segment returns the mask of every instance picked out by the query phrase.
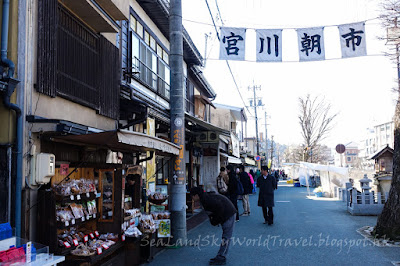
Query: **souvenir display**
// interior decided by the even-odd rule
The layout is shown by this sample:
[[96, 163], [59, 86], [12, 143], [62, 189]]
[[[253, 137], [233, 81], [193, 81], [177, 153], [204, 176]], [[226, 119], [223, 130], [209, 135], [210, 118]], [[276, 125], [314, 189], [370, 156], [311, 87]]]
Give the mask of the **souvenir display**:
[[163, 212], [153, 212], [151, 213], [153, 220], [159, 220], [166, 219], [170, 219], [170, 213], [169, 211], [165, 211]]
[[142, 232], [135, 226], [131, 226], [125, 231], [125, 235], [131, 237], [138, 237], [142, 235]]
[[141, 232], [144, 233], [152, 233], [156, 232], [156, 226], [153, 219], [151, 215], [142, 215], [140, 219], [139, 227]]

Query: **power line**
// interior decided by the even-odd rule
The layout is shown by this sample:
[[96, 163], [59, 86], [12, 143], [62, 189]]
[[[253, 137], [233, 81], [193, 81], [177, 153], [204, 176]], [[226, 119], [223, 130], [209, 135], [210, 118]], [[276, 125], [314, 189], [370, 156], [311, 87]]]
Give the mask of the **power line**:
[[[384, 17], [376, 17], [357, 22], [347, 23], [335, 24], [319, 26], [315, 26], [295, 27], [288, 27], [276, 25], [261, 25], [260, 23], [260, 27], [246, 27], [244, 28], [249, 29], [256, 30], [262, 28], [273, 28], [287, 30], [291, 30], [289, 29], [295, 30], [303, 28], [326, 27], [337, 27], [341, 25], [351, 24], [355, 23], [372, 21], [375, 20], [379, 19], [383, 19]], [[212, 24], [205, 22], [191, 20], [187, 19], [183, 19], [183, 20], [188, 22], [217, 27], [215, 25], [214, 19], [212, 17], [213, 23], [214, 24]], [[218, 11], [221, 18], [221, 15], [218, 7]], [[375, 24], [381, 24], [379, 23], [372, 23]], [[385, 16], [385, 17], [389, 17], [390, 16]], [[211, 13], [210, 9], [209, 7], [209, 10]], [[222, 24], [224, 25], [223, 21]], [[208, 2], [207, 5], [208, 7]], [[222, 17], [221, 20], [222, 22]]]
[[[236, 88], [243, 103], [245, 108], [246, 108], [249, 113], [251, 113], [246, 104], [243, 98], [238, 85], [234, 76], [232, 70], [228, 61], [229, 60], [225, 60], [228, 67], [229, 71], [231, 75]], [[217, 28], [217, 27], [214, 20], [210, 7], [208, 3], [208, 0], [205, 0], [206, 3], [212, 20], [213, 24], [215, 30], [219, 41], [221, 41], [220, 38]], [[222, 17], [221, 20], [222, 22]]]
[[224, 22], [223, 22], [221, 13], [219, 7], [218, 2], [219, 1], [215, 0], [215, 2], [219, 16], [221, 20], [221, 24], [224, 25]]
[[[262, 61], [262, 62], [254, 60], [248, 60], [248, 59], [237, 61], [239, 62], [243, 62], [262, 63], [273, 63], [277, 64], [284, 63], [305, 63], [312, 62], [331, 61], [348, 59], [352, 59], [366, 57], [382, 57], [389, 56], [386, 54], [372, 54], [368, 55], [355, 57], [339, 58], [328, 58], [323, 60], [311, 61], [298, 61], [300, 60], [294, 61], [296, 60], [288, 61], [270, 62], [266, 61]], [[214, 60], [221, 61], [221, 59], [217, 58], [209, 58], [206, 60]]]

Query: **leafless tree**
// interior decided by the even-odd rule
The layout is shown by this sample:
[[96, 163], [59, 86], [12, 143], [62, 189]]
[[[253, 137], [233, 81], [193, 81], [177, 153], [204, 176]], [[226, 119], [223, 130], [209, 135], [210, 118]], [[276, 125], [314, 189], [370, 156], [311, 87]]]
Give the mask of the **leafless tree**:
[[[398, 98], [395, 110], [394, 119], [395, 130], [394, 131], [394, 143], [393, 166], [393, 172], [391, 188], [389, 192], [389, 196], [386, 202], [382, 212], [378, 218], [377, 224], [374, 231], [377, 237], [384, 236], [391, 239], [400, 239], [400, 89], [400, 80], [398, 77]], [[384, 24], [389, 30], [396, 29], [392, 32], [398, 32], [396, 28], [398, 27], [397, 23], [398, 17], [400, 17], [400, 0], [385, 0], [382, 5], [383, 10], [381, 18]], [[398, 71], [400, 69], [399, 62], [399, 55], [400, 38], [392, 38], [394, 37], [389, 35], [388, 44], [392, 46], [392, 52], [390, 56], [395, 59]]]
[[299, 97], [299, 103], [300, 111], [298, 116], [304, 142], [303, 145], [303, 160], [314, 162], [313, 157], [318, 155], [318, 148], [321, 144], [321, 141], [327, 137], [328, 133], [332, 128], [333, 124], [332, 123], [337, 114], [331, 114], [331, 105], [324, 100], [324, 98], [315, 97], [311, 97], [308, 93], [305, 98]]

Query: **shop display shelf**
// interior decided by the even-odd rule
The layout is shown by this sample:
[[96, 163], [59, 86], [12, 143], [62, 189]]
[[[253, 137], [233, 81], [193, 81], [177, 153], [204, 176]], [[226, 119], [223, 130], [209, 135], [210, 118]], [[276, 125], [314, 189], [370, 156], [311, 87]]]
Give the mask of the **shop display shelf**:
[[64, 195], [55, 194], [55, 199], [57, 203], [70, 203], [75, 202], [90, 201], [95, 199], [99, 197], [98, 193], [92, 192], [89, 192], [85, 193], [71, 195], [67, 195], [63, 196]]
[[94, 214], [96, 215], [89, 215], [85, 217], [80, 218], [71, 220], [67, 222], [65, 222], [57, 221], [57, 228], [60, 229], [64, 229], [72, 227], [78, 226], [85, 223], [89, 221], [97, 220], [100, 214], [98, 213]]
[[80, 265], [82, 263], [88, 263], [89, 265], [93, 265], [107, 257], [115, 252], [119, 249], [123, 247], [123, 243], [119, 240], [118, 242], [107, 249], [102, 251], [102, 254], [99, 255], [97, 254], [89, 256], [78, 256], [70, 254], [65, 256], [68, 261], [76, 263], [76, 265]]

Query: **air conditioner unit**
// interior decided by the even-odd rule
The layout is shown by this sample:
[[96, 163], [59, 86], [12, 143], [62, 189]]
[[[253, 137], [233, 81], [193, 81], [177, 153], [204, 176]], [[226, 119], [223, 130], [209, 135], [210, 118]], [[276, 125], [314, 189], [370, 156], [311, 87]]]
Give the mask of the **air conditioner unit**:
[[196, 140], [199, 142], [207, 142], [208, 140], [208, 136], [207, 132], [201, 132], [198, 136], [197, 134]]
[[213, 131], [209, 132], [208, 133], [208, 141], [211, 142], [218, 142], [219, 138], [219, 135], [215, 132], [211, 132]]

